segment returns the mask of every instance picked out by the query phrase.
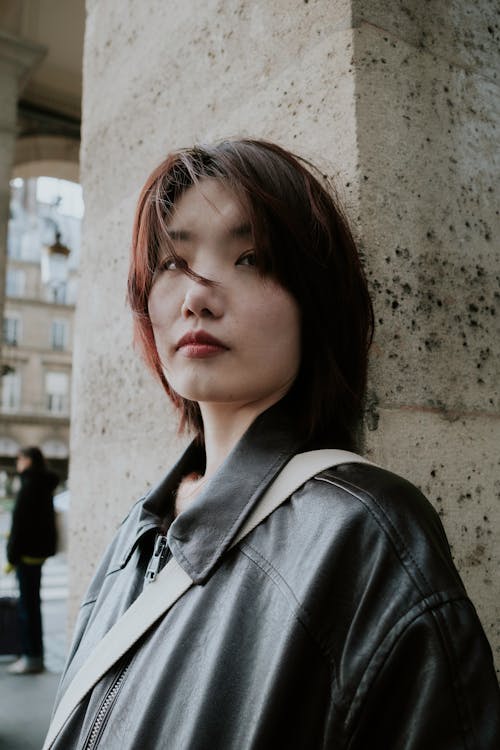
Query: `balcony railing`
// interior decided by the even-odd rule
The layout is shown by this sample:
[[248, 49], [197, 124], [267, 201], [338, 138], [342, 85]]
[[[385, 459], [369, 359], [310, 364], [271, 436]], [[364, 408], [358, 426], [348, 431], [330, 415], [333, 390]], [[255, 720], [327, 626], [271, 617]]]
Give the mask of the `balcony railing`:
[[61, 400], [48, 397], [45, 402], [27, 403], [19, 403], [15, 401], [0, 403], [0, 414], [12, 416], [27, 417], [44, 417], [66, 419], [70, 418], [70, 408], [69, 399], [65, 399]]

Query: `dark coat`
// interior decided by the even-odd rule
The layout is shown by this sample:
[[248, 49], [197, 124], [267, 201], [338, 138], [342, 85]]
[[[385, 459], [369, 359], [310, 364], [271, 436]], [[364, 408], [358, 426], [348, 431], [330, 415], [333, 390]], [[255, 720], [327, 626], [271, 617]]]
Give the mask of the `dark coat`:
[[18, 564], [23, 556], [28, 556], [34, 558], [46, 558], [56, 553], [56, 532], [55, 517], [53, 505], [53, 494], [59, 480], [55, 474], [49, 471], [41, 471], [29, 468], [20, 474], [21, 486], [17, 495], [13, 511], [12, 524], [7, 546], [7, 557], [9, 562], [14, 565]]
[[93, 648], [140, 592], [157, 529], [166, 524], [169, 549], [195, 583], [78, 705], [51, 749], [88, 748], [111, 750], [280, 750], [368, 750], [497, 750], [500, 728], [500, 698], [489, 645], [452, 560], [439, 516], [415, 487], [388, 471], [367, 464], [348, 464], [326, 471], [307, 482], [236, 546], [229, 549], [249, 512], [282, 467], [300, 447], [277, 411], [271, 410], [257, 419], [214, 477], [185, 511], [172, 521], [173, 494], [181, 476], [200, 468], [199, 450], [192, 445], [164, 480], [131, 510], [105, 555], [83, 601], [60, 696]]

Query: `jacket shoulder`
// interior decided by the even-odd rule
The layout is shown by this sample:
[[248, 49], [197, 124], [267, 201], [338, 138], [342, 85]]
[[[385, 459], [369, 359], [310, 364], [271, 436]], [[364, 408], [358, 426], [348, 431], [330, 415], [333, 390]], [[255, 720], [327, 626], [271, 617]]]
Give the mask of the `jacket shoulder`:
[[[328, 589], [337, 605], [328, 630], [322, 625], [329, 616], [328, 607], [322, 607], [314, 626], [335, 666], [346, 663], [351, 665], [349, 695], [355, 695], [346, 705], [346, 730], [351, 748], [380, 747], [387, 741], [386, 729], [380, 719], [389, 703], [392, 713], [391, 728], [394, 745], [399, 747], [410, 741], [421, 746], [470, 747], [480, 738], [481, 747], [493, 747], [498, 731], [500, 700], [490, 648], [473, 605], [467, 596], [452, 559], [445, 533], [438, 514], [419, 489], [402, 477], [380, 468], [364, 464], [346, 464], [327, 470], [313, 479], [307, 488], [311, 495], [322, 491], [322, 507], [331, 506], [342, 509], [345, 538], [340, 542], [344, 550], [335, 560], [335, 570], [342, 570], [342, 576], [331, 576]], [[425, 705], [425, 721], [415, 721], [415, 707]], [[339, 705], [345, 694], [339, 679]], [[339, 631], [344, 634], [340, 642], [336, 637]], [[321, 599], [327, 600], [326, 586]]]
[[313, 480], [331, 484], [337, 503], [340, 495], [355, 500], [357, 506], [363, 509], [385, 526], [389, 524], [402, 532], [406, 526], [423, 525], [439, 528], [441, 533], [444, 534], [438, 514], [421, 490], [405, 478], [388, 470], [372, 464], [358, 463], [349, 463], [340, 465], [326, 470], [317, 475]]
[[326, 523], [341, 514], [345, 529], [349, 528], [352, 536], [351, 541], [364, 550], [369, 560], [374, 551], [385, 547], [388, 551], [386, 555], [397, 560], [398, 567], [403, 567], [424, 596], [439, 588], [462, 587], [461, 581], [453, 563], [447, 537], [438, 514], [429, 501], [417, 487], [401, 476], [372, 464], [353, 463], [340, 465], [319, 474], [303, 488], [312, 495], [321, 497], [321, 515]]

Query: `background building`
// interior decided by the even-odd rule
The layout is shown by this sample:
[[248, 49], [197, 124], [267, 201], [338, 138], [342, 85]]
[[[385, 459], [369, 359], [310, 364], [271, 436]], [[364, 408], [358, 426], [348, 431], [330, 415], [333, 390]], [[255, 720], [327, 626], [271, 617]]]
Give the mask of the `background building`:
[[[0, 362], [4, 375], [0, 389], [0, 493], [8, 490], [4, 472], [11, 474], [18, 445], [38, 443], [48, 454], [51, 464], [63, 479], [68, 473], [72, 340], [82, 205], [79, 183], [79, 162], [83, 39], [85, 16], [85, 0], [55, 3], [50, 0], [5, 0], [0, 7], [0, 314], [3, 324], [0, 339]], [[60, 232], [60, 241], [70, 249], [67, 284], [46, 283], [46, 263], [42, 264], [43, 248], [56, 244], [56, 230]]]
[[[0, 471], [13, 472], [17, 451], [23, 445], [39, 445], [63, 481], [67, 478], [68, 470], [73, 318], [77, 292], [76, 277], [80, 247], [80, 230], [83, 208], [80, 185], [48, 177], [11, 179], [10, 216], [8, 226], [5, 302], [3, 322], [3, 365], [5, 373], [2, 379], [0, 410]], [[48, 249], [59, 250], [59, 263], [62, 273], [58, 278], [49, 266]], [[65, 245], [54, 246], [57, 239], [65, 241]]]

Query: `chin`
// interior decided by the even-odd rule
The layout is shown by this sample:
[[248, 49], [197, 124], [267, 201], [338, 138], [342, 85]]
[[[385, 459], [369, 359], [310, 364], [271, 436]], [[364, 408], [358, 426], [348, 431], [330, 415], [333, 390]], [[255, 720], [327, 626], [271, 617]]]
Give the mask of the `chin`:
[[[258, 373], [251, 382], [242, 382], [243, 378], [238, 379], [234, 378], [226, 380], [222, 377], [182, 377], [177, 379], [170, 377], [165, 373], [169, 383], [176, 393], [183, 398], [201, 404], [231, 404], [238, 408], [245, 405], [271, 404], [281, 399], [289, 389], [290, 384], [281, 380], [277, 382], [263, 382], [259, 384], [255, 382], [258, 378]], [[249, 381], [247, 372], [247, 381]]]
[[206, 385], [183, 384], [175, 385], [171, 383], [176, 393], [185, 399], [199, 403], [204, 402], [213, 402], [218, 403], [233, 400], [227, 397], [227, 390], [222, 389], [219, 387], [206, 387]]

